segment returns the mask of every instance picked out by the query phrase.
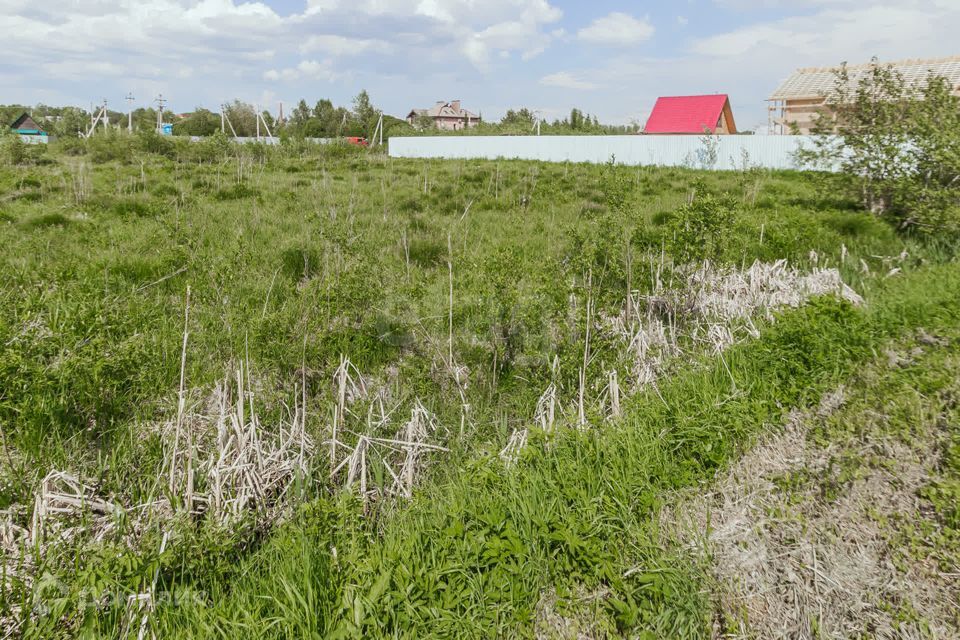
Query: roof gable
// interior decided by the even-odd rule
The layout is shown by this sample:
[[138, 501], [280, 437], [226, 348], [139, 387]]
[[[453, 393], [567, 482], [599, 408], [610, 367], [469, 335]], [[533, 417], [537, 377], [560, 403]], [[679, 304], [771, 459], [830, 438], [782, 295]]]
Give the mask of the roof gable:
[[[644, 129], [645, 133], [678, 133], [701, 134], [707, 131], [714, 132], [728, 104], [728, 96], [724, 94], [711, 95], [662, 97], [658, 99]], [[732, 129], [732, 117], [730, 124]]]
[[[931, 73], [938, 76], [943, 76], [955, 87], [960, 86], [960, 56], [926, 59], [911, 59], [885, 63], [881, 62], [852, 65], [846, 65], [851, 86], [857, 86], [862, 78], [876, 66], [889, 66], [902, 75], [908, 84], [923, 83]], [[767, 100], [808, 99], [819, 98], [829, 94], [835, 89], [837, 80], [836, 73], [841, 67], [812, 67], [798, 69], [779, 85]]]
[[454, 103], [439, 101], [432, 107], [428, 109], [413, 109], [407, 117], [427, 116], [433, 118], [453, 118], [475, 120], [479, 119], [478, 115], [466, 109], [460, 108]]
[[42, 127], [39, 126], [28, 113], [24, 112], [14, 121], [10, 127], [11, 130], [16, 130], [43, 131]]

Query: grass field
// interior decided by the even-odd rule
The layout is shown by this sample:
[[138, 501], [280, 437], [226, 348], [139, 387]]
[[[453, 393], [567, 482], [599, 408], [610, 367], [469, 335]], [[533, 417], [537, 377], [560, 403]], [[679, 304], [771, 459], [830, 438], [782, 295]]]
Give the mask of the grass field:
[[[843, 177], [816, 173], [724, 172], [517, 162], [398, 161], [351, 148], [111, 147], [51, 149], [33, 162], [0, 168], [0, 405], [4, 572], [0, 614], [7, 631], [30, 637], [214, 637], [696, 637], [709, 636], [721, 610], [722, 572], [684, 543], [665, 541], [659, 518], [667, 500], [715, 481], [761, 437], [844, 381], [851, 385], [887, 346], [917, 334], [955, 336], [960, 305], [960, 277], [953, 240], [903, 236], [846, 197]], [[956, 572], [956, 467], [945, 462], [920, 492], [946, 573]], [[935, 365], [948, 373], [955, 359], [940, 345]], [[907, 405], [905, 386], [889, 392], [893, 404]]]

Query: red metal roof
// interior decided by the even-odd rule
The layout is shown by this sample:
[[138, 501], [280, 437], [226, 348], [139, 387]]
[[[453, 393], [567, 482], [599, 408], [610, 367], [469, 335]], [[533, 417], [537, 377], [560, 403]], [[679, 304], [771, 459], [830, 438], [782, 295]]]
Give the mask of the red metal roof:
[[711, 95], [662, 97], [658, 99], [644, 129], [645, 133], [676, 133], [703, 134], [706, 128], [712, 132], [716, 127], [729, 98], [726, 94]]

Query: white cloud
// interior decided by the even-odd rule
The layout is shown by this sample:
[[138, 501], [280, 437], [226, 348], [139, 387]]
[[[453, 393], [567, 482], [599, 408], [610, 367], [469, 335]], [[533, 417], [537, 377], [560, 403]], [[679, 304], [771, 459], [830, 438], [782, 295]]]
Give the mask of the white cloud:
[[303, 60], [297, 66], [281, 69], [273, 69], [266, 71], [263, 75], [264, 79], [270, 81], [291, 81], [303, 79], [309, 79], [327, 81], [333, 81], [337, 79], [338, 75], [334, 70], [332, 62], [329, 60], [320, 61], [312, 60]]
[[300, 47], [300, 52], [305, 54], [318, 51], [335, 56], [345, 56], [360, 55], [367, 52], [388, 53], [391, 48], [390, 44], [382, 40], [372, 39], [350, 38], [339, 35], [312, 35]]
[[507, 21], [546, 23], [554, 23], [562, 17], [562, 11], [551, 5], [549, 0], [462, 0], [307, 0], [307, 14], [335, 14], [346, 9], [368, 16], [419, 16], [443, 23], [464, 25], [470, 27]]
[[[696, 41], [692, 49], [695, 54], [716, 57], [745, 56], [759, 53], [790, 52], [797, 67], [815, 64], [837, 64], [845, 60], [866, 61], [875, 54], [885, 59], [925, 55], [924, 50], [949, 46], [947, 25], [960, 26], [960, 5], [938, 10], [933, 5], [921, 6], [902, 6], [898, 3], [876, 3], [872, 6], [854, 5], [843, 0], [835, 0], [832, 5], [844, 5], [846, 8], [828, 8], [807, 16], [791, 17], [751, 25]], [[811, 4], [829, 4], [825, 1]]]
[[494, 24], [468, 37], [462, 46], [463, 54], [479, 69], [488, 69], [492, 53], [497, 52], [504, 58], [508, 57], [501, 54], [519, 51], [523, 60], [530, 60], [544, 52], [554, 36], [541, 32], [539, 23], [508, 21]]
[[655, 30], [648, 18], [639, 19], [621, 12], [615, 12], [597, 19], [588, 26], [580, 30], [577, 35], [580, 40], [594, 44], [613, 46], [631, 46], [647, 40], [653, 36]]
[[421, 58], [434, 58], [449, 65], [452, 55], [457, 54], [479, 70], [490, 70], [495, 59], [507, 60], [514, 51], [520, 53], [523, 60], [530, 60], [548, 47], [553, 36], [545, 31], [545, 27], [558, 21], [564, 14], [548, 0], [396, 0], [308, 0], [304, 20], [316, 17], [334, 21], [346, 15], [363, 16], [375, 24], [378, 20], [384, 22], [398, 33], [407, 35], [414, 31], [421, 37], [426, 34], [429, 40], [421, 45], [431, 48]]
[[580, 78], [569, 72], [558, 72], [546, 76], [540, 79], [540, 84], [546, 86], [574, 90], [591, 90], [598, 89], [599, 85], [589, 81]]

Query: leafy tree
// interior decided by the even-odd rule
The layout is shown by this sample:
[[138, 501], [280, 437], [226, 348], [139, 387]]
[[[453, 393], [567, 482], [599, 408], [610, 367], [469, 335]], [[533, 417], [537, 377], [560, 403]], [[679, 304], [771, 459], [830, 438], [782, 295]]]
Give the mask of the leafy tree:
[[9, 129], [5, 128], [0, 137], [0, 151], [4, 160], [9, 164], [16, 166], [24, 163], [27, 157], [27, 152], [26, 145], [18, 135], [10, 135]]
[[372, 104], [369, 96], [366, 90], [362, 90], [353, 100], [353, 109], [352, 114], [358, 126], [359, 124], [359, 132], [355, 135], [363, 135], [372, 134], [373, 127], [380, 113]]
[[312, 111], [312, 117], [323, 122], [329, 119], [333, 115], [335, 108], [332, 102], [328, 99], [319, 99], [316, 103]]
[[235, 99], [234, 102], [228, 105], [225, 110], [226, 115], [233, 127], [238, 137], [254, 137], [256, 134], [257, 112], [253, 106]]
[[[156, 130], [157, 124], [157, 110], [151, 107], [145, 108], [141, 107], [133, 111], [133, 126], [135, 131], [152, 131]], [[162, 121], [165, 123], [174, 123], [174, 114], [170, 111], [164, 111]]]
[[809, 165], [835, 167], [850, 176], [864, 207], [877, 215], [893, 219], [902, 227], [924, 232], [960, 231], [960, 101], [947, 80], [933, 75], [918, 83], [909, 83], [893, 67], [876, 64], [854, 84], [845, 66], [838, 71], [834, 88], [815, 124], [816, 142], [814, 148], [802, 151], [798, 158]]
[[534, 113], [525, 107], [518, 110], [508, 110], [501, 120], [501, 125], [516, 125], [525, 126], [529, 128], [533, 126], [536, 119]]
[[584, 124], [584, 115], [578, 108], [573, 108], [570, 115], [569, 125], [571, 129], [575, 130], [579, 130], [583, 128]]
[[211, 136], [220, 130], [221, 124], [220, 116], [206, 109], [198, 108], [187, 117], [179, 121], [174, 124], [174, 135], [197, 136]]
[[12, 125], [16, 118], [18, 118], [24, 111], [29, 112], [30, 108], [22, 105], [15, 104], [0, 106], [0, 124], [2, 124], [5, 131]]
[[434, 119], [426, 115], [419, 115], [414, 118], [413, 127], [418, 130], [423, 131], [432, 130], [436, 129], [436, 123]]
[[313, 115], [305, 99], [301, 99], [291, 113], [289, 120], [289, 124], [295, 129], [302, 129], [307, 123]]

